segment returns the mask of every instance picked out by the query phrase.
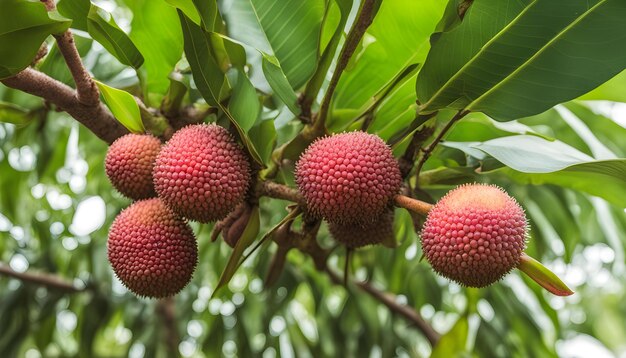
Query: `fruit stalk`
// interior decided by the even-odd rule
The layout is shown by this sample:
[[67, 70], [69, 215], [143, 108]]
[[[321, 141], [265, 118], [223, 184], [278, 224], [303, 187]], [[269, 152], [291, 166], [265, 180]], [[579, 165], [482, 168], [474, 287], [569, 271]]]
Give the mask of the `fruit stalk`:
[[433, 205], [429, 203], [425, 202], [403, 195], [395, 195], [394, 200], [395, 204], [398, 206], [417, 213], [424, 216], [427, 216], [429, 212], [433, 207]]

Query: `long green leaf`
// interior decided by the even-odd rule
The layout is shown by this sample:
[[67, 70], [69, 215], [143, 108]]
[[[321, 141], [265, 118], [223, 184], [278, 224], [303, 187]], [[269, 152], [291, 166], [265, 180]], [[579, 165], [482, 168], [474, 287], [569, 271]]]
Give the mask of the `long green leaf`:
[[183, 39], [176, 10], [162, 1], [139, 0], [127, 2], [136, 15], [132, 20], [130, 37], [136, 45], [139, 50], [145, 57], [144, 67], [147, 78], [145, 85], [146, 93], [157, 93], [162, 95], [167, 89], [169, 84], [168, 76], [176, 64], [181, 58], [183, 50]]
[[300, 109], [297, 103], [298, 100], [297, 95], [290, 85], [286, 76], [283, 72], [281, 67], [276, 58], [273, 56], [263, 53], [262, 65], [263, 71], [276, 96], [281, 99], [281, 100], [294, 115], [298, 115], [300, 113]]
[[54, 13], [48, 13], [42, 3], [19, 0], [1, 0], [0, 5], [0, 79], [6, 78], [16, 74], [28, 66], [34, 59], [41, 45], [49, 35], [64, 32], [70, 25], [71, 21], [61, 17]]
[[226, 77], [211, 54], [209, 38], [206, 32], [192, 21], [180, 10], [178, 10], [180, 22], [182, 27], [184, 39], [184, 51], [192, 70], [194, 81], [198, 89], [206, 101], [213, 106], [218, 106], [220, 102], [220, 93]]
[[260, 220], [259, 207], [257, 206], [253, 206], [250, 218], [241, 236], [237, 242], [230, 256], [227, 264], [222, 273], [214, 291], [213, 295], [218, 292], [219, 289], [228, 283], [238, 268], [244, 253], [245, 249], [249, 247], [254, 241], [259, 233], [260, 225]]
[[261, 105], [255, 89], [246, 75], [240, 70], [232, 72], [236, 75], [232, 76], [234, 80], [231, 98], [229, 102], [228, 109], [232, 115], [244, 131], [248, 132], [255, 123], [260, 113]]
[[498, 120], [508, 120], [540, 113], [559, 103], [578, 97], [611, 78], [626, 67], [626, 47], [622, 46], [626, 39], [626, 2], [619, 0], [603, 0], [558, 2], [550, 0], [476, 0], [466, 14], [462, 23], [448, 32], [441, 33], [434, 37], [434, 45], [418, 78], [416, 88], [421, 113], [427, 113], [444, 108], [464, 109], [483, 112]]
[[574, 189], [604, 198], [608, 201], [620, 206], [626, 205], [626, 159], [597, 160], [559, 141], [549, 141], [537, 136], [522, 135], [494, 139], [485, 142], [469, 143], [465, 146], [460, 143], [447, 143], [447, 146], [453, 146], [464, 151], [469, 155], [475, 156], [476, 149], [496, 159], [508, 167], [481, 172], [487, 175], [503, 174], [518, 182], [537, 185], [544, 184], [554, 184]]
[[143, 56], [137, 47], [126, 33], [120, 29], [110, 13], [95, 5], [91, 4], [89, 0], [62, 0], [58, 6], [59, 12], [65, 16], [74, 20], [72, 27], [88, 32], [94, 40], [98, 42], [123, 64], [130, 66], [137, 69], [142, 66], [144, 60]]
[[278, 60], [292, 88], [299, 89], [310, 77], [315, 69], [318, 57], [318, 44], [322, 21], [324, 14], [324, 0], [310, 0], [306, 1], [296, 0], [249, 0], [272, 49], [272, 53]]

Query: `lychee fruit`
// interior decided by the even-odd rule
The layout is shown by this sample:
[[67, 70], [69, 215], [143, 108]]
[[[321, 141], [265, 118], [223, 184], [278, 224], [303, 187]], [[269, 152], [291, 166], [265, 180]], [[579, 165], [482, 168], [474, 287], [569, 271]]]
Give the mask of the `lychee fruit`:
[[394, 238], [394, 232], [393, 225], [394, 219], [393, 210], [389, 210], [382, 215], [379, 219], [364, 226], [357, 224], [343, 224], [329, 223], [329, 231], [335, 240], [343, 244], [349, 248], [354, 249], [369, 245], [383, 244], [387, 246], [393, 246]]
[[196, 266], [198, 253], [196, 241], [191, 227], [179, 216], [170, 209], [158, 198], [154, 198], [136, 202], [119, 214], [114, 221], [109, 232], [108, 245], [108, 259], [116, 275], [126, 287], [137, 295], [154, 298], [168, 297], [177, 293], [189, 283]]
[[215, 125], [200, 124], [187, 126], [176, 132], [168, 142], [164, 145], [157, 158], [154, 173], [155, 188], [160, 198], [177, 213], [189, 219], [204, 223], [222, 219], [243, 201], [250, 182], [250, 166], [245, 153], [225, 128]]
[[426, 258], [436, 272], [465, 286], [474, 287], [484, 287], [496, 282], [518, 265], [522, 253], [525, 247], [527, 235], [527, 222], [524, 211], [518, 203], [502, 189], [496, 186], [481, 184], [470, 184], [460, 186], [449, 192], [430, 211], [421, 233], [421, 241]]
[[152, 177], [154, 163], [161, 147], [161, 143], [158, 138], [148, 134], [127, 134], [114, 141], [109, 148], [105, 160], [105, 171], [113, 186], [121, 193], [127, 197], [136, 200], [148, 198], [156, 196]]
[[331, 223], [344, 224], [359, 224], [364, 225], [375, 221], [391, 204], [393, 198], [398, 192], [402, 181], [398, 164], [386, 143], [378, 136], [359, 131], [338, 134], [317, 140], [301, 155], [296, 167], [296, 181], [300, 190], [306, 201], [308, 209], [314, 216], [325, 219]]

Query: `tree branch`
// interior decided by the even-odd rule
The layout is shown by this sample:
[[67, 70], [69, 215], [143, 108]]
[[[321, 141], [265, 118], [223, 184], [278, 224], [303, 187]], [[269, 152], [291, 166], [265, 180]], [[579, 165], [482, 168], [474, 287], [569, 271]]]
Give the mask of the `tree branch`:
[[[390, 293], [382, 291], [374, 287], [371, 283], [364, 281], [353, 281], [354, 284], [360, 289], [389, 308], [392, 312], [401, 316], [416, 326], [421, 331], [432, 346], [436, 346], [441, 336], [432, 328], [428, 322], [424, 320], [418, 312], [412, 308], [397, 302], [396, 296]], [[336, 285], [343, 285], [343, 280], [333, 270], [326, 266], [325, 271]]]
[[[77, 95], [78, 101], [82, 104], [89, 106], [97, 106], [99, 103], [99, 91], [93, 79], [84, 66], [75, 44], [73, 36], [69, 29], [63, 33], [58, 35], [54, 35], [60, 52], [64, 58], [76, 85]], [[54, 0], [41, 0], [48, 11], [55, 10], [55, 5]]]
[[[396, 298], [393, 294], [382, 291], [374, 287], [371, 283], [362, 281], [352, 281], [356, 286], [389, 308], [394, 313], [403, 317], [415, 325], [425, 336], [432, 346], [436, 345], [441, 336], [422, 318], [420, 314], [411, 307], [398, 303]], [[327, 273], [332, 282], [338, 285], [344, 285], [344, 280], [328, 266], [328, 259], [331, 251], [323, 249], [316, 241], [317, 228], [314, 230], [315, 235], [304, 235], [303, 240], [295, 240], [289, 241], [289, 244], [293, 244], [296, 248], [310, 256], [314, 262], [317, 270]], [[275, 240], [278, 245], [286, 245], [279, 242]]]
[[432, 152], [441, 141], [445, 135], [452, 127], [456, 122], [468, 114], [470, 111], [460, 110], [451, 119], [440, 132], [438, 135], [428, 147], [423, 150], [423, 154], [418, 163], [416, 169], [416, 176], [421, 172], [423, 166], [432, 153]]
[[162, 335], [166, 345], [169, 357], [179, 357], [180, 355], [178, 348], [180, 341], [180, 337], [176, 325], [177, 324], [175, 312], [175, 302], [173, 297], [169, 297], [167, 298], [161, 299], [157, 302], [156, 311], [161, 320], [164, 331]]
[[10, 266], [0, 263], [0, 275], [2, 275], [17, 279], [25, 283], [28, 283], [45, 286], [49, 288], [69, 293], [75, 293], [84, 291], [86, 288], [80, 288], [65, 280], [55, 275], [46, 273], [38, 273], [18, 272], [10, 268]]
[[110, 144], [116, 139], [123, 135], [128, 133], [128, 130], [119, 123], [102, 103], [99, 103], [94, 106], [89, 106], [80, 102], [76, 91], [70, 87], [42, 73], [31, 68], [27, 68], [14, 76], [0, 81], [6, 86], [23, 91], [42, 98], [58, 107], [69, 114], [85, 126], [101, 139]]
[[354, 52], [365, 32], [372, 22], [376, 13], [375, 8], [376, 0], [363, 0], [355, 21], [347, 36], [346, 41], [340, 53], [337, 64], [332, 76], [327, 90], [323, 98], [317, 118], [313, 125], [316, 132], [324, 134], [325, 128], [325, 123], [327, 118], [331, 100], [340, 78]]
[[57, 42], [59, 50], [63, 56], [76, 85], [77, 98], [80, 103], [87, 106], [96, 106], [100, 103], [99, 92], [96, 84], [91, 76], [83, 65], [83, 64], [75, 44], [73, 36], [69, 30], [62, 34], [54, 36]]

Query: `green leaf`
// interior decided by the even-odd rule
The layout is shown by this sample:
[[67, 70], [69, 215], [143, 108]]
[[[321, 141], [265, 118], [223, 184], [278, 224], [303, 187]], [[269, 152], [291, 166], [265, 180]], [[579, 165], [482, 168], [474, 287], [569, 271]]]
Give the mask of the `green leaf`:
[[41, 45], [50, 34], [63, 33], [70, 25], [71, 21], [61, 17], [54, 12], [48, 13], [42, 3], [19, 0], [1, 0], [0, 5], [0, 79], [6, 78], [16, 74], [28, 66], [34, 59]]
[[176, 72], [172, 72], [169, 77], [170, 84], [161, 104], [161, 109], [166, 116], [174, 115], [178, 112], [180, 108], [184, 98], [187, 93], [188, 89], [188, 81], [185, 81], [185, 78], [181, 74]]
[[323, 0], [311, 0], [307, 1], [295, 0], [250, 0], [254, 11], [272, 49], [272, 53], [278, 60], [292, 88], [297, 90], [309, 79], [316, 67], [318, 56], [318, 44], [325, 4]]
[[193, 0], [164, 0], [169, 4], [182, 11], [186, 17], [190, 19], [194, 23], [197, 25], [201, 25], [201, 19], [199, 14], [194, 4]]
[[141, 118], [140, 111], [134, 97], [130, 93], [106, 85], [98, 81], [96, 82], [105, 102], [117, 120], [129, 130], [134, 133], [141, 133], [146, 132]]
[[244, 47], [237, 41], [216, 32], [208, 32], [211, 42], [213, 52], [221, 68], [225, 71], [232, 66], [244, 71], [246, 64], [246, 55]]
[[558, 296], [568, 296], [575, 293], [551, 271], [536, 260], [529, 256], [523, 253], [520, 259], [520, 262], [518, 268], [541, 286], [550, 292]]
[[221, 287], [225, 286], [230, 281], [237, 269], [243, 256], [245, 249], [249, 247], [255, 240], [260, 230], [260, 219], [259, 208], [258, 206], [254, 206], [248, 222], [241, 236], [237, 242], [230, 256], [227, 264], [222, 273], [213, 293], [214, 296]]
[[211, 54], [209, 35], [179, 10], [178, 9], [180, 22], [183, 30], [184, 42], [184, 50], [188, 61], [191, 67], [195, 84], [205, 100], [212, 105], [217, 107], [220, 103], [220, 93], [226, 77]]
[[88, 19], [88, 31], [91, 36], [102, 45], [123, 64], [130, 66], [136, 69], [142, 66], [144, 59], [141, 53], [129, 37], [119, 28], [110, 14], [96, 6], [92, 5], [87, 17]]
[[0, 101], [0, 123], [25, 124], [31, 121], [33, 117], [28, 110], [19, 106], [9, 103]]
[[575, 164], [594, 161], [593, 158], [575, 149], [560, 141], [550, 141], [534, 136], [522, 135], [497, 138], [473, 146], [497, 159], [506, 165], [518, 171], [529, 173], [547, 173], [561, 170]]
[[445, 334], [441, 338], [433, 350], [430, 358], [441, 358], [458, 357], [463, 356], [466, 351], [465, 349], [469, 331], [469, 326], [467, 316], [464, 315], [460, 317], [452, 328]]
[[168, 76], [182, 56], [183, 48], [183, 38], [176, 10], [162, 1], [139, 0], [127, 2], [135, 14], [140, 14], [140, 16], [134, 16], [131, 25], [132, 30], [130, 36], [140, 52], [145, 56], [144, 67], [147, 79], [145, 86], [148, 93], [155, 93], [162, 94], [167, 90], [169, 83]]
[[[372, 24], [368, 29], [360, 45], [353, 56], [352, 63], [342, 77], [338, 85], [333, 101], [333, 108], [337, 109], [354, 108], [361, 108], [369, 102], [374, 95], [391, 82], [411, 64], [422, 63], [425, 59], [430, 47], [429, 38], [444, 10], [445, 2], [437, 0], [384, 0]], [[413, 103], [415, 98], [413, 93]]]
[[463, 109], [483, 112], [497, 120], [508, 120], [540, 113], [559, 103], [580, 96], [614, 76], [626, 67], [626, 48], [622, 45], [626, 39], [626, 3], [621, 0], [603, 0], [558, 2], [547, 0], [485, 0], [475, 2], [467, 12], [462, 23], [450, 31], [438, 34], [418, 79], [416, 87], [417, 97], [421, 104], [420, 113], [427, 113], [444, 108]]
[[584, 100], [605, 100], [619, 102], [626, 102], [626, 71], [622, 71], [622, 72], [603, 84], [589, 92], [578, 98]]
[[201, 24], [203, 29], [208, 32], [214, 31], [218, 31], [222, 26], [222, 20], [217, 5], [217, 1], [193, 0], [196, 9], [201, 18]]
[[255, 89], [246, 75], [240, 69], [233, 72], [233, 85], [231, 98], [229, 102], [228, 109], [229, 111], [240, 126], [245, 132], [249, 131], [255, 123], [259, 115], [261, 108], [257, 94]]
[[316, 69], [310, 80], [307, 84], [304, 94], [305, 98], [312, 102], [316, 99], [317, 95], [325, 80], [336, 53], [337, 48], [341, 40], [344, 33], [344, 29], [349, 17], [353, 2], [352, 0], [332, 0], [326, 2], [326, 9], [318, 46], [321, 57], [318, 62]]
[[269, 164], [272, 152], [276, 143], [276, 131], [273, 119], [269, 119], [267, 120], [263, 120], [258, 123], [249, 130], [249, 137], [254, 145], [258, 150], [263, 163]]
[[281, 99], [281, 100], [293, 114], [297, 116], [300, 112], [300, 108], [297, 104], [298, 99], [296, 94], [287, 79], [275, 57], [267, 54], [263, 53], [262, 67], [265, 75], [276, 96]]
[[62, 0], [59, 4], [58, 8], [60, 13], [74, 20], [72, 27], [88, 32], [94, 40], [100, 43], [103, 47], [123, 64], [132, 67], [136, 69], [142, 66], [144, 59], [141, 53], [130, 38], [118, 26], [110, 13], [95, 5], [91, 4], [89, 0]]
[[626, 159], [597, 160], [559, 141], [549, 141], [536, 136], [520, 135], [494, 139], [485, 142], [471, 143], [446, 143], [447, 146], [453, 146], [473, 156], [476, 149], [481, 151], [496, 159], [508, 167], [487, 171], [483, 169], [482, 173], [488, 175], [503, 174], [520, 183], [537, 185], [544, 184], [554, 184], [584, 192], [601, 197], [617, 205], [622, 206], [626, 203]]

